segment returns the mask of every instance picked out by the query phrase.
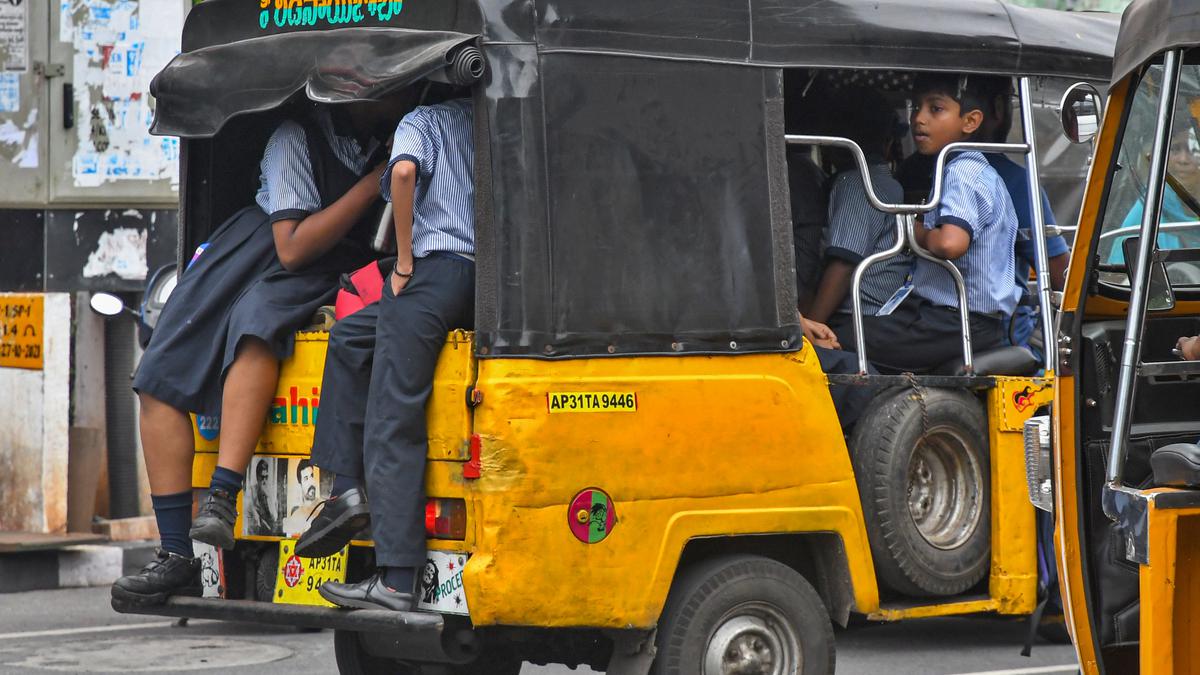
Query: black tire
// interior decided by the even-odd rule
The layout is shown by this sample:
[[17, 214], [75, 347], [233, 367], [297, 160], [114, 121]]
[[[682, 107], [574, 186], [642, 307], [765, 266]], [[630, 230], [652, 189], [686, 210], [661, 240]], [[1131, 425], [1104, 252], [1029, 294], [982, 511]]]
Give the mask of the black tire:
[[262, 551], [255, 564], [255, 599], [265, 602], [274, 602], [277, 582], [279, 561], [279, 549], [277, 545], [267, 545]]
[[980, 583], [990, 566], [990, 464], [986, 418], [982, 405], [969, 391], [919, 388], [888, 391], [873, 401], [870, 410], [859, 422], [849, 442], [876, 571], [881, 584], [895, 593], [916, 597], [957, 595]]
[[420, 675], [420, 667], [408, 665], [392, 659], [377, 657], [367, 653], [361, 643], [357, 632], [341, 630], [334, 630], [334, 653], [339, 673], [343, 675]]
[[335, 630], [334, 635], [334, 652], [339, 671], [342, 675], [518, 675], [523, 665], [521, 660], [509, 650], [501, 647], [488, 647], [474, 662], [459, 665], [443, 664], [422, 664], [410, 663], [368, 654], [360, 642], [358, 632]]
[[755, 664], [766, 674], [765, 663], [786, 659], [791, 663], [784, 671], [791, 675], [832, 675], [835, 665], [835, 647], [831, 619], [819, 596], [806, 579], [790, 567], [771, 559], [757, 556], [742, 555], [721, 557], [702, 562], [684, 571], [673, 584], [659, 624], [656, 642], [657, 653], [652, 671], [655, 675], [716, 675], [721, 671], [706, 667], [706, 660], [721, 660], [742, 654], [750, 668], [738, 672], [753, 673]]

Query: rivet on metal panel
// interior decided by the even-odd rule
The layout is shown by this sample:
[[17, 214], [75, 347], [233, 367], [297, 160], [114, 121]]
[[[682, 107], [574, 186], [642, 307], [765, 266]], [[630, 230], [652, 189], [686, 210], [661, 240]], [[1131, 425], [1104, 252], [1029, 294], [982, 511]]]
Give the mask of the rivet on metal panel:
[[681, 343], [677, 342], [673, 342], [671, 345], [672, 350], [677, 352], [682, 350], [682, 347]]
[[607, 348], [608, 353], [613, 354], [617, 351], [615, 345], [614, 345], [609, 344]]

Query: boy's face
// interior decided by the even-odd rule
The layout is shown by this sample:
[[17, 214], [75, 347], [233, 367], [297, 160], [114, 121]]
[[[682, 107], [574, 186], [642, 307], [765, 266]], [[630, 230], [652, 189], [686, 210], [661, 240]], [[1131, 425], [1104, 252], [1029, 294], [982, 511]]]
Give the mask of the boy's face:
[[945, 93], [929, 92], [920, 95], [917, 99], [911, 120], [912, 135], [918, 152], [924, 155], [934, 155], [950, 143], [967, 140], [980, 126], [983, 121], [983, 113], [979, 110], [972, 110], [963, 115], [959, 103]]

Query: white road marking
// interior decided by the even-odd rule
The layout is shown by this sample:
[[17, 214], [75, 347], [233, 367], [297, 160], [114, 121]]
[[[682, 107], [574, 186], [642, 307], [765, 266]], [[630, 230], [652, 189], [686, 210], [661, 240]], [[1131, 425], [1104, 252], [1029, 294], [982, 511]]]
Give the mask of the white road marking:
[[174, 626], [175, 621], [166, 621], [164, 622], [148, 622], [107, 626], [99, 626], [22, 632], [6, 633], [0, 633], [0, 640], [84, 634], [125, 631]]
[[1036, 667], [1016, 669], [1010, 669], [986, 671], [975, 671], [967, 673], [958, 673], [953, 675], [1038, 675], [1056, 673], [1075, 673], [1079, 672], [1079, 666], [1074, 664], [1065, 664], [1063, 665]]

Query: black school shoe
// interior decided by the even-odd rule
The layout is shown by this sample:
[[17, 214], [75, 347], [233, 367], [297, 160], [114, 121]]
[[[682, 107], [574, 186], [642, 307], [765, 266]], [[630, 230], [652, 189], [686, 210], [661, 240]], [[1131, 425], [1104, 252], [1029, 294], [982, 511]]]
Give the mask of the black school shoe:
[[191, 558], [159, 549], [154, 560], [150, 561], [138, 574], [123, 576], [114, 583], [111, 591], [112, 599], [143, 605], [161, 604], [171, 595], [180, 595], [198, 597], [202, 595], [203, 589], [201, 579], [201, 560], [198, 556]]
[[215, 488], [209, 490], [208, 496], [200, 507], [189, 532], [189, 538], [222, 549], [232, 549], [235, 544], [233, 529], [237, 516], [235, 496], [223, 489]]
[[339, 495], [325, 500], [306, 531], [300, 537], [295, 547], [295, 555], [304, 558], [317, 558], [329, 556], [344, 548], [355, 536], [370, 524], [369, 506], [363, 493], [357, 488], [352, 488]]
[[318, 592], [326, 600], [342, 608], [377, 609], [405, 612], [413, 610], [415, 597], [412, 593], [396, 591], [388, 588], [383, 582], [381, 577], [378, 573], [367, 579], [354, 584], [331, 582], [326, 582], [319, 587]]

